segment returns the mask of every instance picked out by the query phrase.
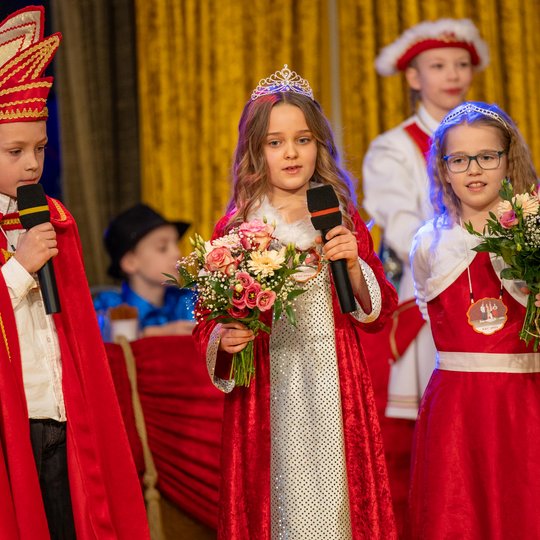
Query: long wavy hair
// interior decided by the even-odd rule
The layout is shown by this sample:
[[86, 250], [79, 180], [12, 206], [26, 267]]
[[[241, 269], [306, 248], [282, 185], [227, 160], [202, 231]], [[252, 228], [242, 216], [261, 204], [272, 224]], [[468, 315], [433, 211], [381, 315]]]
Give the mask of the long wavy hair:
[[536, 184], [537, 178], [530, 151], [513, 120], [498, 105], [469, 101], [460, 105], [448, 113], [434, 133], [428, 161], [428, 170], [430, 182], [430, 199], [434, 208], [435, 224], [439, 227], [450, 227], [457, 222], [461, 213], [461, 202], [455, 194], [451, 186], [447, 181], [448, 170], [444, 159], [447, 134], [452, 128], [464, 124], [478, 126], [485, 126], [495, 128], [499, 133], [503, 147], [507, 157], [507, 176], [512, 183], [515, 193], [523, 193], [529, 191], [532, 185]]
[[343, 212], [344, 224], [352, 229], [352, 221], [348, 210], [351, 203], [355, 206], [356, 202], [352, 176], [339, 165], [339, 157], [331, 128], [319, 104], [307, 96], [292, 92], [280, 92], [262, 96], [255, 100], [247, 102], [240, 117], [238, 142], [234, 155], [232, 171], [233, 193], [227, 209], [231, 216], [226, 228], [229, 229], [238, 223], [246, 220], [251, 210], [257, 206], [270, 189], [269, 173], [264, 151], [272, 107], [284, 103], [296, 106], [303, 111], [309, 129], [317, 143], [317, 157], [312, 182], [331, 185], [335, 190]]

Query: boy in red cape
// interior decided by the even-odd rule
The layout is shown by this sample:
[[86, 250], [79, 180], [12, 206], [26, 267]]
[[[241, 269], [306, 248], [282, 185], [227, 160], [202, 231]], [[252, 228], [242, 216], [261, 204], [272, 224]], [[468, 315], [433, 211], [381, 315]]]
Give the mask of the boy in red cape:
[[[14, 540], [78, 539], [83, 540], [136, 540], [149, 538], [143, 501], [92, 304], [84, 270], [77, 227], [70, 213], [55, 199], [47, 199], [52, 220], [23, 231], [17, 211], [17, 188], [22, 185], [38, 183], [43, 169], [47, 113], [46, 100], [53, 78], [41, 76], [61, 43], [59, 33], [43, 38], [44, 11], [42, 7], [30, 6], [14, 13], [0, 24], [0, 521], [0, 538]], [[62, 311], [53, 315], [46, 314], [36, 273], [52, 256]]]

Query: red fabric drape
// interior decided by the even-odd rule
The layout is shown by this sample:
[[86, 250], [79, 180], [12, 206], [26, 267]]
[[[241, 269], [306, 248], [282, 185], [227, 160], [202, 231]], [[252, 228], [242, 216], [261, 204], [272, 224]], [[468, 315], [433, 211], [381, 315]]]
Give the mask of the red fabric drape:
[[[220, 446], [224, 396], [211, 384], [205, 365], [197, 357], [191, 336], [167, 336], [141, 339], [130, 343], [136, 360], [139, 395], [145, 419], [149, 444], [158, 473], [158, 490], [179, 507], [207, 525], [217, 528], [218, 490], [220, 474]], [[141, 474], [144, 470], [141, 444], [135, 429], [130, 389], [121, 346], [107, 342], [106, 349], [138, 470]]]

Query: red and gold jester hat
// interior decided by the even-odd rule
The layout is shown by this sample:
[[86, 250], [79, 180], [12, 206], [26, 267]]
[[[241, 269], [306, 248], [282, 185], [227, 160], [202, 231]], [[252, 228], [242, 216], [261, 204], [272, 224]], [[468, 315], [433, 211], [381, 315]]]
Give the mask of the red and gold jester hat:
[[53, 77], [42, 77], [44, 71], [53, 58], [61, 40], [61, 33], [56, 33], [44, 39], [44, 8], [40, 6], [28, 6], [8, 16], [0, 25], [0, 123], [12, 122], [45, 120], [48, 116], [46, 102], [49, 91], [53, 83]]

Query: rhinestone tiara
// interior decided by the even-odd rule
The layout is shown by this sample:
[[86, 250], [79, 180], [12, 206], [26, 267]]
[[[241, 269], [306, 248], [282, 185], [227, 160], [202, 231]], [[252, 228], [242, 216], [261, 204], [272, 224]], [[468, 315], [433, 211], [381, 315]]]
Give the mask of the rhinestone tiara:
[[270, 76], [260, 80], [257, 86], [252, 93], [251, 98], [252, 101], [262, 96], [282, 92], [293, 92], [304, 95], [314, 100], [313, 92], [308, 82], [295, 72], [290, 70], [286, 63], [283, 68]]
[[479, 113], [485, 116], [488, 116], [502, 124], [505, 128], [509, 129], [507, 123], [501, 115], [496, 112], [492, 110], [470, 102], [466, 102], [455, 109], [451, 112], [442, 120], [441, 124], [444, 125], [450, 123], [457, 118], [465, 114], [473, 112]]

